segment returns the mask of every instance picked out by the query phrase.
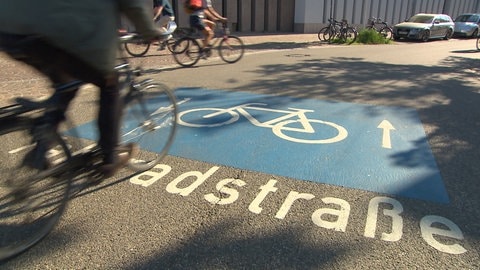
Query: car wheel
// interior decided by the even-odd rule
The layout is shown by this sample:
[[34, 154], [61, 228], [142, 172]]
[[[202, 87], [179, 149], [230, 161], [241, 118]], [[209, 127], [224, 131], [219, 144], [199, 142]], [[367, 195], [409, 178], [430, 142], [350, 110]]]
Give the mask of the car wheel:
[[420, 41], [427, 42], [429, 40], [430, 36], [430, 31], [428, 30], [424, 30], [421, 34], [420, 39], [422, 40]]
[[452, 37], [453, 33], [451, 29], [448, 29], [444, 38], [444, 40], [448, 40]]

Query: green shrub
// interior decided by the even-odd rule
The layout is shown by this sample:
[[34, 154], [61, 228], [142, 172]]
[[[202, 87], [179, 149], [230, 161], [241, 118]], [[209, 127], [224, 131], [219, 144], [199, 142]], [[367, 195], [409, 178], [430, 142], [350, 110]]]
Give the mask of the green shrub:
[[362, 29], [359, 33], [356, 41], [357, 43], [370, 44], [387, 44], [391, 42], [391, 40], [386, 38], [375, 30], [373, 29]]

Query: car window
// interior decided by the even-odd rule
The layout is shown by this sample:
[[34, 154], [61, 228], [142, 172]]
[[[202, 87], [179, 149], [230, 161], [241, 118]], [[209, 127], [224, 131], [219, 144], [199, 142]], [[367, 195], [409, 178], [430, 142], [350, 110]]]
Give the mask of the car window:
[[466, 22], [468, 20], [469, 16], [467, 15], [462, 15], [458, 16], [455, 20], [455, 22]]
[[424, 23], [432, 23], [434, 18], [434, 16], [426, 15], [415, 15], [408, 19], [407, 22]]
[[443, 23], [447, 23], [451, 22], [451, 20], [448, 16], [444, 15], [445, 16], [440, 16], [440, 22]]
[[465, 14], [467, 15], [462, 15], [458, 16], [455, 20], [457, 22], [470, 22], [477, 23], [479, 20], [479, 16], [477, 15], [471, 15]]
[[476, 15], [471, 15], [467, 21], [468, 22], [477, 23], [479, 21], [480, 17], [480, 16]]

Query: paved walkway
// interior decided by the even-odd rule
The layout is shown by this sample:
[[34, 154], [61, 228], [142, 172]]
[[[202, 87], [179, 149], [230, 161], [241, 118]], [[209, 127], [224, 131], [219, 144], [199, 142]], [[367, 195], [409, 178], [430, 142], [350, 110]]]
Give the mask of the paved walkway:
[[[5, 105], [9, 103], [11, 99], [18, 96], [31, 97], [40, 97], [49, 94], [51, 90], [49, 82], [40, 74], [26, 65], [12, 60], [4, 54], [0, 52], [0, 70], [3, 70], [0, 74], [0, 105]], [[290, 49], [312, 46], [325, 46], [327, 45], [318, 41], [316, 34], [242, 34], [240, 35], [246, 46], [247, 51], [267, 50]], [[171, 55], [168, 51], [158, 52], [152, 47], [147, 55], [148, 56], [141, 59], [142, 64], [150, 66], [163, 66], [169, 64], [175, 64]]]

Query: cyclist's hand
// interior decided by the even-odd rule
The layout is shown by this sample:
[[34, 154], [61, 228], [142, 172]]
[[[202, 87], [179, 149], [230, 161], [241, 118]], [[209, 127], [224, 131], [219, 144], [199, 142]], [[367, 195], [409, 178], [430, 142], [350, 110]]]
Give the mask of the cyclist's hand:
[[228, 19], [224, 17], [221, 17], [217, 20], [225, 24], [228, 22]]

